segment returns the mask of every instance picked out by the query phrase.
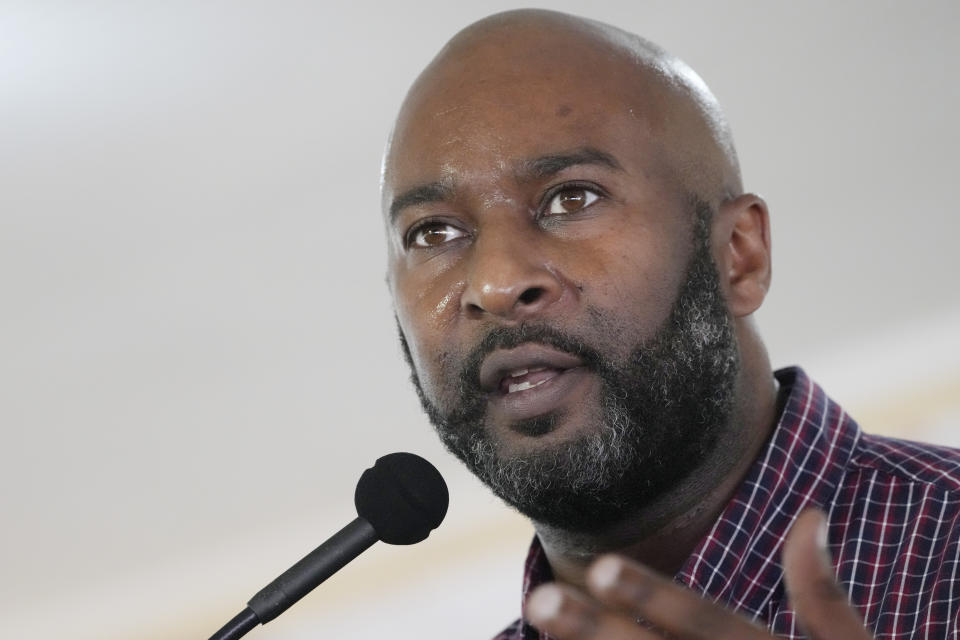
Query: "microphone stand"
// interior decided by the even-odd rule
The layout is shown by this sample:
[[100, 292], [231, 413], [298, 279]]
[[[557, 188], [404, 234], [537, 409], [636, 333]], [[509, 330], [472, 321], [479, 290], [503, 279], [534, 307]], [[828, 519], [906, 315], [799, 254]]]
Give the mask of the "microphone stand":
[[380, 539], [373, 527], [366, 519], [358, 517], [299, 561], [252, 597], [246, 607], [208, 640], [237, 640], [259, 624], [265, 624], [276, 617]]

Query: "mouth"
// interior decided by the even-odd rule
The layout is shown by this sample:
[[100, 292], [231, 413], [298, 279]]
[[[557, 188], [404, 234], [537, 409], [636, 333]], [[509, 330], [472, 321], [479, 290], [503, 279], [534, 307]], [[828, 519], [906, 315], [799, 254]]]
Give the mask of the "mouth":
[[535, 367], [531, 369], [524, 368], [509, 372], [500, 382], [499, 389], [501, 393], [510, 394], [521, 392], [537, 387], [562, 374], [563, 370], [554, 369], [545, 367]]
[[531, 419], [550, 414], [563, 415], [581, 406], [584, 396], [596, 381], [589, 368], [580, 357], [543, 344], [526, 343], [512, 349], [503, 349], [492, 352], [482, 363], [480, 373], [480, 383], [489, 403], [490, 416], [497, 423], [528, 436], [533, 435], [523, 431], [523, 425]]
[[480, 371], [481, 388], [487, 393], [509, 395], [525, 392], [544, 385], [570, 370], [583, 367], [584, 363], [579, 357], [541, 344], [527, 343], [512, 349], [494, 351], [483, 361]]

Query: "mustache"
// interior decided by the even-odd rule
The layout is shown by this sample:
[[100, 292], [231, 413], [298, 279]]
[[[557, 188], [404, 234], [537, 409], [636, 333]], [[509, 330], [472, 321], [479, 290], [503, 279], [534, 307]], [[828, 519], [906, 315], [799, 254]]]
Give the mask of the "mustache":
[[596, 372], [604, 368], [602, 357], [599, 352], [577, 336], [543, 324], [523, 324], [513, 327], [496, 327], [487, 332], [480, 341], [469, 353], [465, 359], [459, 376], [463, 389], [480, 388], [480, 370], [484, 360], [494, 351], [500, 349], [511, 349], [526, 343], [539, 343], [576, 356], [583, 362], [583, 366]]

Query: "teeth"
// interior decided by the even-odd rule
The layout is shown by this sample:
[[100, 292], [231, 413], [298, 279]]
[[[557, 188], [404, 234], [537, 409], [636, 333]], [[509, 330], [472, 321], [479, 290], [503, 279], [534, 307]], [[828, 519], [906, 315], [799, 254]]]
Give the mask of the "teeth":
[[513, 393], [526, 390], [543, 384], [547, 380], [542, 380], [537, 382], [533, 383], [526, 381], [516, 384], [512, 384], [508, 385], [508, 393]]
[[508, 373], [507, 377], [519, 377], [527, 374], [533, 372], [538, 372], [547, 369], [547, 367], [541, 366], [540, 367], [526, 368], [513, 370]]

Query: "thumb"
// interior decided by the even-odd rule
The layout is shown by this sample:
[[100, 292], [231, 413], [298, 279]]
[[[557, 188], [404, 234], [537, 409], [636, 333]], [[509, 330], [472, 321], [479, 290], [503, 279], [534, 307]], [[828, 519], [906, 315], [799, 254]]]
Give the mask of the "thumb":
[[782, 557], [787, 591], [791, 607], [796, 611], [799, 624], [812, 640], [869, 640], [870, 635], [864, 627], [862, 620], [848, 600], [845, 592], [836, 581], [827, 546], [827, 530], [825, 516], [820, 510], [808, 509], [800, 514], [787, 536]]

